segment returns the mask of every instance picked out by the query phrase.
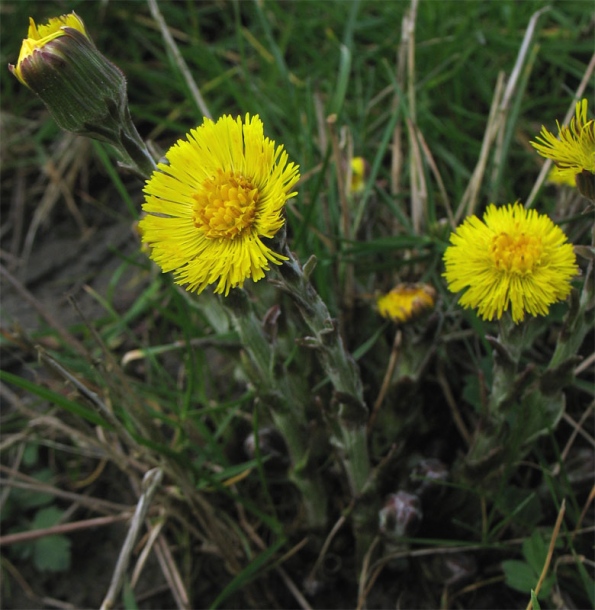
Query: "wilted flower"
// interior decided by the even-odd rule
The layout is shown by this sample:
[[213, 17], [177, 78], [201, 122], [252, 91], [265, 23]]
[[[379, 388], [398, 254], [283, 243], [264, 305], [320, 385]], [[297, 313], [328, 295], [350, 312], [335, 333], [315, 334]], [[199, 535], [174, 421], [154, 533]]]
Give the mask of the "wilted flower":
[[595, 123], [593, 119], [587, 120], [588, 99], [584, 99], [576, 104], [575, 116], [571, 120], [569, 126], [561, 126], [557, 121], [558, 133], [558, 138], [543, 126], [540, 135], [536, 137], [536, 142], [530, 142], [533, 146], [542, 156], [553, 160], [557, 168], [559, 178], [576, 179], [576, 184], [583, 195], [591, 199], [595, 199]]
[[546, 216], [524, 208], [519, 202], [498, 208], [491, 203], [485, 212], [483, 221], [475, 216], [468, 217], [464, 222], [451, 236], [449, 245], [444, 255], [446, 270], [444, 275], [452, 292], [465, 291], [458, 302], [465, 308], [476, 308], [480, 317], [487, 320], [501, 317], [510, 307], [514, 323], [524, 320], [525, 312], [534, 315], [546, 315], [551, 304], [567, 297], [571, 289], [570, 281], [578, 272], [575, 254], [563, 231]]
[[432, 309], [435, 304], [436, 291], [433, 287], [427, 284], [410, 284], [404, 283], [398, 285], [385, 295], [380, 296], [377, 300], [377, 305], [380, 315], [395, 322], [406, 322], [415, 318], [424, 312]]
[[271, 250], [261, 239], [273, 237], [284, 224], [283, 209], [287, 200], [297, 194], [291, 190], [299, 178], [299, 168], [293, 163], [288, 163], [288, 154], [263, 134], [263, 125], [259, 117], [246, 115], [245, 120], [225, 116], [215, 122], [206, 118], [202, 125], [189, 133], [186, 140], [180, 140], [165, 154], [169, 164], [160, 163], [143, 190], [147, 196], [142, 208], [147, 214], [140, 222], [143, 241], [151, 246], [151, 258], [166, 272], [173, 271], [176, 283], [186, 286], [187, 290], [201, 292], [207, 285], [216, 283], [215, 292], [227, 295], [231, 288], [241, 286], [247, 278], [257, 281], [263, 277], [270, 263], [281, 264], [285, 257]]
[[31, 17], [27, 38], [23, 42], [16, 67], [9, 64], [9, 69], [20, 81], [40, 97], [60, 127], [65, 130], [95, 138], [117, 145], [121, 144], [122, 123], [130, 121], [127, 104], [126, 80], [122, 72], [99, 52], [90, 38], [81, 19], [74, 13], [50, 19], [47, 24], [37, 26]]

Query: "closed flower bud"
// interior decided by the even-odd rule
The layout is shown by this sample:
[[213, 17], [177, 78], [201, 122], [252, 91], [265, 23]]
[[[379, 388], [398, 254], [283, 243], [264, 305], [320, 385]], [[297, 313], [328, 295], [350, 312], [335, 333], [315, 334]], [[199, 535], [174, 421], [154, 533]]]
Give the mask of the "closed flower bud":
[[[275, 428], [265, 427], [258, 430], [258, 448], [261, 456], [266, 459], [266, 468], [274, 470], [282, 470], [287, 468], [289, 462], [286, 445], [280, 433]], [[249, 459], [253, 459], [257, 458], [256, 438], [253, 432], [244, 440], [243, 447], [246, 455]]]
[[74, 13], [50, 19], [47, 24], [38, 26], [31, 17], [27, 38], [23, 42], [16, 66], [9, 64], [9, 69], [21, 83], [25, 85], [41, 99], [61, 129], [110, 143], [118, 148], [127, 160], [132, 160], [143, 174], [150, 174], [154, 166], [131, 120], [128, 108], [125, 75], [98, 51], [88, 34], [81, 19]]
[[417, 494], [425, 499], [425, 495], [431, 495], [444, 489], [442, 483], [448, 480], [449, 474], [447, 466], [439, 460], [434, 458], [424, 458], [418, 462], [412, 470], [410, 476], [411, 482], [417, 485], [415, 490]]
[[413, 536], [417, 531], [422, 520], [423, 516], [421, 508], [421, 504], [418, 496], [404, 491], [400, 491], [388, 496], [383, 507], [379, 512], [379, 528], [382, 533], [393, 540], [400, 538]]
[[51, 19], [47, 25], [37, 26], [31, 17], [28, 38], [24, 40], [16, 67], [9, 64], [10, 71], [24, 84], [41, 98], [60, 127], [65, 130], [109, 141], [113, 140], [112, 130], [117, 133], [119, 115], [126, 112], [127, 101], [125, 77], [122, 72], [99, 52], [85, 30], [84, 22], [74, 13]]

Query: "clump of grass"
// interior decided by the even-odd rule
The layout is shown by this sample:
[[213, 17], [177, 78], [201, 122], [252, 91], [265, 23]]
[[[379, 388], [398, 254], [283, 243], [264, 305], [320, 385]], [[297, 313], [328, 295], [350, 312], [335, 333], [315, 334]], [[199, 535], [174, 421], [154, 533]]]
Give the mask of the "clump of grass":
[[[302, 173], [298, 197], [287, 206], [287, 242], [302, 282], [311, 281], [329, 313], [328, 329], [300, 317], [288, 277], [247, 286], [249, 298], [227, 309], [208, 291], [195, 299], [151, 266], [132, 228], [142, 203], [141, 180], [117, 166], [117, 156], [106, 146], [60, 134], [42, 106], [5, 71], [1, 75], [4, 94], [2, 172], [3, 281], [21, 307], [6, 299], [8, 315], [3, 320], [1, 391], [7, 406], [2, 433], [4, 595], [61, 608], [75, 599], [54, 599], [51, 586], [37, 578], [55, 552], [54, 568], [66, 569], [69, 550], [77, 554], [77, 531], [101, 532], [125, 522], [103, 589], [78, 605], [193, 607], [506, 607], [593, 604], [593, 560], [587, 534], [593, 527], [591, 479], [593, 455], [592, 303], [587, 302], [592, 274], [592, 208], [573, 190], [540, 184], [540, 159], [528, 145], [544, 122], [552, 128], [573, 105], [572, 95], [592, 97], [592, 28], [585, 2], [568, 2], [539, 14], [542, 2], [500, 3], [216, 3], [45, 3], [37, 22], [73, 9], [82, 16], [99, 49], [126, 72], [132, 118], [157, 158], [205, 116], [260, 114], [268, 135], [284, 145]], [[585, 256], [570, 310], [582, 313], [580, 333], [565, 321], [568, 304], [555, 305], [547, 318], [527, 326], [524, 349], [518, 354], [519, 393], [541, 376], [564, 337], [576, 335], [576, 358], [555, 372], [565, 384], [533, 434], [508, 435], [508, 459], [470, 472], [461, 466], [475, 438], [484, 432], [487, 399], [501, 352], [492, 338], [495, 326], [460, 308], [444, 284], [442, 258], [450, 232], [467, 215], [518, 198], [551, 215]], [[402, 328], [382, 320], [374, 308], [375, 295], [399, 282], [431, 284], [439, 295], [433, 312]], [[4, 5], [3, 59], [15, 62], [32, 5], [17, 2]], [[37, 276], [35, 254], [57, 238], [74, 233], [73, 253], [93, 252], [82, 269], [63, 257]], [[318, 357], [325, 334], [334, 336], [327, 362], [350, 352], [363, 382], [346, 390]], [[350, 194], [351, 158], [362, 155], [368, 165], [364, 190]], [[307, 440], [301, 463], [289, 462], [305, 445], [287, 443], [277, 432], [289, 423]], [[365, 449], [370, 461], [350, 478], [349, 467]], [[284, 418], [281, 401], [303, 410], [298, 420]], [[108, 257], [113, 265], [100, 283], [96, 276]], [[360, 401], [374, 414], [371, 420], [359, 420]], [[322, 489], [325, 503], [305, 503]], [[52, 520], [39, 518], [40, 507], [50, 507]], [[46, 277], [51, 272], [57, 283], [49, 293]]]

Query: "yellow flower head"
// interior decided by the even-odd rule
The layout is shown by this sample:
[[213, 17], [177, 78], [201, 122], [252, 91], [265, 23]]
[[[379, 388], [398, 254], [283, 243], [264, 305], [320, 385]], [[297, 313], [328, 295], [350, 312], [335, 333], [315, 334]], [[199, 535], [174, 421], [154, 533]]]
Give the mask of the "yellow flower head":
[[427, 284], [399, 284], [388, 293], [377, 298], [377, 305], [380, 315], [395, 322], [406, 322], [415, 318], [425, 311], [430, 310], [434, 307], [435, 303], [436, 292], [433, 287]]
[[353, 157], [350, 162], [351, 168], [351, 182], [349, 186], [350, 193], [354, 194], [363, 192], [365, 187], [366, 173], [366, 160], [362, 157]]
[[208, 119], [169, 149], [166, 155], [169, 164], [160, 163], [143, 190], [147, 196], [142, 208], [148, 214], [140, 221], [141, 239], [151, 247], [151, 258], [166, 272], [173, 271], [176, 283], [186, 286], [186, 290], [200, 292], [208, 285], [216, 283], [215, 292], [227, 295], [232, 287], [241, 287], [246, 279], [261, 280], [270, 263], [279, 264], [286, 258], [267, 247], [260, 238], [272, 238], [284, 224], [283, 209], [287, 200], [297, 194], [291, 190], [299, 178], [299, 167], [288, 161], [288, 156], [283, 147], [264, 137], [262, 123], [259, 117], [246, 115], [245, 120], [224, 115], [216, 122]]
[[575, 116], [572, 118], [569, 126], [561, 126], [557, 121], [558, 133], [558, 138], [543, 126], [540, 135], [536, 137], [536, 142], [530, 142], [542, 157], [552, 159], [558, 168], [560, 177], [573, 177], [585, 171], [595, 175], [595, 123], [593, 119], [587, 121], [587, 99], [584, 99], [576, 104]]
[[553, 165], [548, 175], [547, 181], [553, 184], [564, 185], [574, 187], [576, 188], [576, 177], [574, 174], [570, 174], [563, 172], [561, 172], [557, 166]]
[[32, 18], [29, 18], [29, 22], [28, 37], [23, 40], [16, 67], [9, 65], [9, 68], [22, 84], [29, 86], [22, 74], [22, 67], [24, 63], [27, 63], [37, 50], [41, 49], [49, 42], [66, 34], [65, 28], [71, 28], [78, 31], [88, 38], [83, 22], [73, 11], [72, 13], [58, 17], [51, 18], [47, 24], [37, 26]]
[[483, 221], [475, 216], [468, 217], [464, 222], [451, 236], [449, 245], [444, 255], [446, 270], [444, 275], [452, 292], [466, 290], [458, 302], [465, 308], [476, 308], [480, 317], [487, 320], [499, 319], [510, 307], [514, 323], [524, 320], [525, 312], [534, 315], [546, 315], [551, 304], [567, 297], [571, 289], [570, 279], [578, 273], [575, 254], [563, 231], [546, 216], [524, 208], [519, 202], [500, 207], [490, 204], [485, 213]]

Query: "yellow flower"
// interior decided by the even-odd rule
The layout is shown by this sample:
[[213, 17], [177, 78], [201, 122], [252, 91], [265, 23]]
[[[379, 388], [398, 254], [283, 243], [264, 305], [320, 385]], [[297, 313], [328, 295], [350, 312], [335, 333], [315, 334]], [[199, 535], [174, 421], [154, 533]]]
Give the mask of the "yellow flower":
[[561, 126], [557, 121], [558, 133], [558, 138], [543, 126], [540, 135], [536, 137], [536, 142], [530, 142], [540, 155], [553, 160], [558, 169], [558, 175], [560, 179], [565, 178], [569, 180], [575, 177], [577, 186], [583, 195], [592, 199], [594, 195], [595, 175], [595, 123], [593, 119], [587, 120], [588, 99], [584, 99], [576, 104], [575, 116], [572, 118], [569, 126]]
[[365, 187], [366, 173], [366, 160], [362, 157], [353, 157], [350, 162], [351, 168], [351, 181], [349, 190], [353, 194], [359, 193], [363, 191]]
[[143, 241], [151, 246], [151, 258], [166, 272], [173, 271], [176, 283], [186, 286], [186, 290], [200, 292], [208, 285], [216, 283], [215, 292], [227, 295], [232, 287], [241, 287], [246, 279], [261, 280], [270, 263], [280, 264], [287, 258], [273, 251], [261, 239], [272, 238], [284, 224], [283, 210], [286, 200], [298, 194], [290, 191], [299, 179], [299, 167], [289, 161], [282, 145], [278, 146], [263, 134], [263, 125], [259, 117], [246, 115], [245, 121], [227, 116], [221, 117], [216, 123], [208, 119], [169, 149], [166, 155], [169, 164], [160, 163], [143, 190], [147, 196], [142, 209], [148, 213], [140, 222]]
[[519, 202], [497, 208], [493, 203], [488, 206], [483, 221], [475, 216], [468, 217], [464, 222], [450, 237], [451, 244], [443, 255], [446, 268], [444, 276], [452, 293], [467, 289], [458, 301], [465, 308], [476, 308], [480, 317], [487, 320], [501, 317], [510, 307], [514, 323], [524, 320], [525, 312], [534, 315], [546, 315], [551, 304], [567, 297], [571, 289], [570, 279], [578, 273], [575, 254], [563, 231], [546, 216], [524, 208]]
[[57, 17], [51, 18], [47, 24], [37, 26], [32, 18], [29, 18], [28, 38], [23, 40], [16, 68], [9, 64], [9, 68], [22, 84], [29, 86], [22, 73], [22, 68], [32, 57], [36, 51], [43, 48], [46, 44], [55, 39], [69, 34], [64, 28], [71, 28], [78, 31], [88, 38], [84, 25], [81, 19], [74, 13]]
[[423, 312], [432, 309], [435, 304], [435, 299], [436, 293], [433, 287], [427, 284], [399, 284], [388, 293], [377, 298], [377, 305], [380, 315], [395, 322], [406, 322], [412, 320]]
[[557, 166], [553, 165], [549, 173], [547, 180], [550, 183], [554, 184], [571, 186], [576, 188], [576, 176], [572, 174], [561, 172]]

